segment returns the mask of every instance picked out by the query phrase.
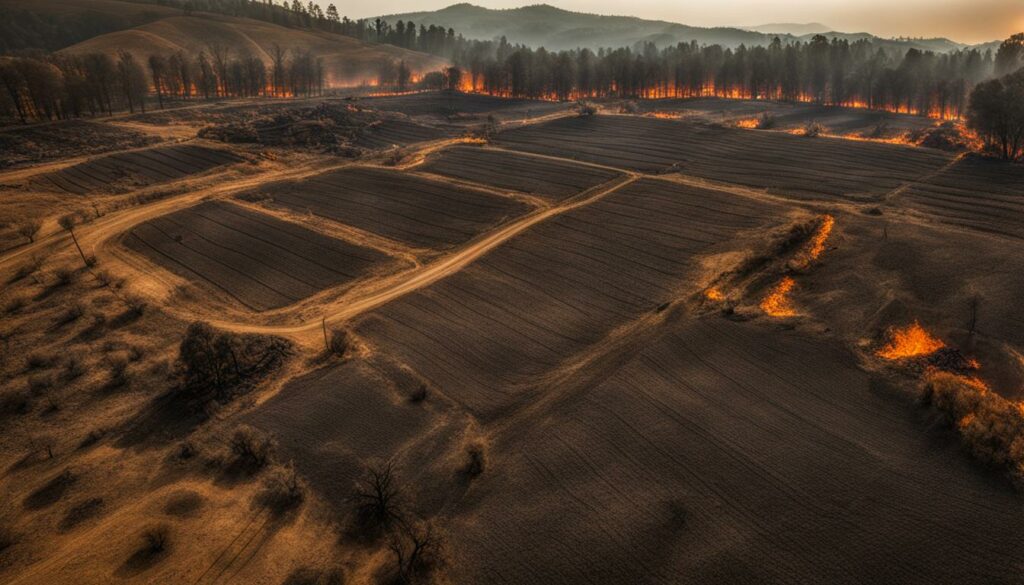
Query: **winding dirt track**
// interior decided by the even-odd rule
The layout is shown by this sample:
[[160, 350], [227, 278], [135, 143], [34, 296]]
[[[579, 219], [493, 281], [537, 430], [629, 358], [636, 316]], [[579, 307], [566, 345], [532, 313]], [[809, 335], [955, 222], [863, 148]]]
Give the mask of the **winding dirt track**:
[[[538, 209], [478, 238], [459, 250], [416, 268], [369, 283], [368, 287], [354, 294], [326, 300], [314, 315], [294, 311], [292, 323], [254, 323], [251, 315], [233, 315], [228, 318], [204, 317], [214, 326], [235, 331], [284, 335], [309, 345], [318, 344], [323, 323], [337, 324], [385, 304], [408, 293], [430, 285], [461, 270], [489, 252], [533, 226], [568, 211], [590, 204], [641, 178], [648, 178], [721, 191], [756, 199], [780, 199], [760, 189], [727, 184], [682, 174], [652, 175], [598, 163], [576, 160], [539, 153], [515, 151], [516, 154], [614, 171], [621, 174], [618, 178], [591, 188], [556, 205]], [[141, 223], [191, 206], [208, 199], [224, 198], [271, 182], [300, 180], [344, 167], [368, 164], [349, 162], [324, 165], [322, 159], [293, 169], [275, 169], [223, 183], [172, 198], [110, 214], [77, 228], [76, 233], [83, 248], [94, 253], [102, 250], [105, 244]], [[0, 270], [10, 269], [16, 262], [67, 243], [70, 238], [63, 232], [56, 232], [0, 257]], [[454, 144], [476, 141], [459, 138], [453, 138], [422, 143], [416, 146], [404, 163], [391, 168], [399, 170], [414, 170], [431, 154]], [[165, 305], [163, 309], [183, 319], [195, 319], [198, 315], [186, 308]], [[529, 121], [535, 123], [566, 115], [560, 112], [556, 115], [545, 116]], [[125, 266], [144, 275], [146, 271], [128, 261]], [[958, 157], [936, 173], [943, 171], [957, 162]], [[489, 150], [505, 151], [502, 147], [488, 146]]]

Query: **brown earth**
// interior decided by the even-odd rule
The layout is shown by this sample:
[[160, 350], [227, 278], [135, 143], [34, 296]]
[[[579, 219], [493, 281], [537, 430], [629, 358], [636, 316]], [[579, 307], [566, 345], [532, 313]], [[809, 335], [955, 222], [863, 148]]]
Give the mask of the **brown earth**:
[[[105, 155], [73, 155], [3, 175], [18, 214], [34, 213], [47, 221], [38, 238], [1, 255], [3, 349], [0, 367], [0, 470], [0, 580], [7, 582], [271, 583], [382, 582], [395, 562], [385, 542], [353, 534], [352, 487], [369, 466], [392, 461], [406, 515], [435, 521], [443, 537], [445, 563], [431, 575], [434, 582], [1016, 583], [1024, 541], [1019, 495], [1001, 474], [973, 460], [949, 425], [918, 401], [920, 364], [885, 362], [874, 355], [889, 328], [916, 320], [944, 343], [980, 363], [978, 377], [1000, 395], [1019, 401], [1024, 383], [1019, 234], [1014, 215], [1021, 167], [907, 147], [752, 131], [634, 116], [522, 120], [522, 103], [466, 96], [462, 107], [479, 121], [492, 113], [503, 130], [490, 145], [457, 138], [436, 94], [359, 100], [412, 111], [408, 123], [438, 131], [421, 134], [400, 123], [356, 161], [294, 147], [265, 153], [251, 147], [219, 146], [248, 161], [132, 187], [98, 217], [82, 216], [74, 236], [96, 265], [85, 269], [73, 241], [54, 224], [61, 204], [37, 187], [49, 173], [102, 167]], [[233, 331], [280, 335], [296, 343], [296, 356], [242, 397], [201, 414], [175, 407], [177, 343], [195, 317]], [[230, 444], [239, 422], [276, 436], [277, 448], [266, 469], [242, 473]], [[262, 493], [291, 464], [307, 488], [299, 508], [276, 516]], [[758, 305], [783, 276], [791, 278], [792, 318], [768, 317]], [[346, 358], [323, 356], [324, 336], [342, 327], [350, 332]], [[211, 103], [179, 116], [206, 121], [235, 113]], [[160, 524], [170, 537], [163, 551], [146, 548], [143, 533]], [[835, 220], [813, 258], [806, 252], [826, 213]], [[110, 205], [110, 196], [85, 184], [75, 201]], [[409, 145], [396, 155], [389, 145], [407, 136]]]

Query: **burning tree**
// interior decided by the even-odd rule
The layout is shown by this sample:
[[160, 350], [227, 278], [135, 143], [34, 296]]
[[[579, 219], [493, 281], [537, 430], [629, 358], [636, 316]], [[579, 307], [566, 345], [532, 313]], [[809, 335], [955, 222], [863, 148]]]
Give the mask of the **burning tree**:
[[986, 150], [993, 152], [1005, 160], [1017, 160], [1024, 157], [1024, 69], [1010, 75], [981, 83], [971, 93], [967, 114], [968, 125], [984, 140]]

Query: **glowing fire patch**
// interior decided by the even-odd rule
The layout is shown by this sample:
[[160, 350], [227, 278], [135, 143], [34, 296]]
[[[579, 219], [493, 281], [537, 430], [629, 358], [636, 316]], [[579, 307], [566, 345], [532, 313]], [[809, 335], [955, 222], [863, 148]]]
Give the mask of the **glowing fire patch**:
[[787, 276], [782, 279], [779, 283], [760, 303], [760, 308], [767, 314], [774, 317], [789, 317], [794, 316], [798, 313], [792, 306], [791, 302], [788, 296], [790, 292], [795, 286], [795, 282], [792, 278]]
[[825, 244], [834, 226], [835, 220], [833, 216], [829, 215], [825, 215], [822, 219], [822, 221], [808, 245], [807, 253], [809, 260], [816, 260], [825, 249]]
[[885, 359], [894, 360], [929, 355], [945, 347], [944, 342], [932, 336], [916, 321], [905, 328], [893, 330], [888, 344], [877, 351], [876, 355]]
[[740, 120], [736, 122], [736, 127], [740, 128], [751, 129], [755, 129], [759, 128], [760, 124], [760, 120], [757, 118], [753, 118], [747, 119]]
[[721, 291], [716, 288], [712, 287], [705, 290], [703, 295], [709, 300], [716, 301], [720, 301], [725, 298]]

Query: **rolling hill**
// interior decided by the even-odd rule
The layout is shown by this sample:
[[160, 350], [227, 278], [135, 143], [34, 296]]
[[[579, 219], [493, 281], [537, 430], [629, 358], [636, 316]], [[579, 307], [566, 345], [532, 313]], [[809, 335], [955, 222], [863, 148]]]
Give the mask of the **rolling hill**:
[[368, 43], [346, 36], [313, 30], [290, 28], [258, 20], [198, 12], [186, 15], [181, 11], [163, 6], [112, 0], [40, 0], [29, 7], [16, 0], [0, 0], [0, 9], [28, 11], [47, 22], [74, 22], [86, 19], [102, 24], [97, 26], [117, 29], [87, 39], [59, 50], [65, 54], [102, 53], [115, 54], [121, 50], [127, 50], [144, 60], [152, 53], [172, 53], [178, 51], [194, 54], [215, 45], [226, 46], [232, 53], [257, 55], [269, 64], [269, 52], [275, 44], [290, 50], [307, 50], [324, 59], [329, 86], [363, 81], [376, 76], [376, 68], [381, 59], [404, 60], [416, 74], [444, 67], [446, 61], [437, 57], [388, 45]]
[[[718, 44], [728, 47], [768, 44], [776, 35], [783, 40], [807, 40], [819, 32], [827, 36], [850, 39], [869, 38], [885, 46], [941, 51], [955, 50], [967, 46], [947, 39], [882, 39], [866, 33], [823, 32], [823, 25], [793, 25], [796, 35], [785, 33], [780, 29], [791, 25], [767, 25], [753, 29], [726, 27], [705, 28], [670, 22], [623, 16], [611, 16], [573, 12], [542, 4], [499, 10], [461, 3], [435, 11], [387, 15], [380, 17], [391, 23], [410, 20], [418, 24], [450, 27], [467, 37], [487, 40], [505, 36], [509, 42], [556, 50], [584, 47], [592, 48], [630, 46], [638, 42], [653, 42], [661, 46], [693, 41], [703, 44]], [[800, 30], [800, 26], [819, 27]]]

